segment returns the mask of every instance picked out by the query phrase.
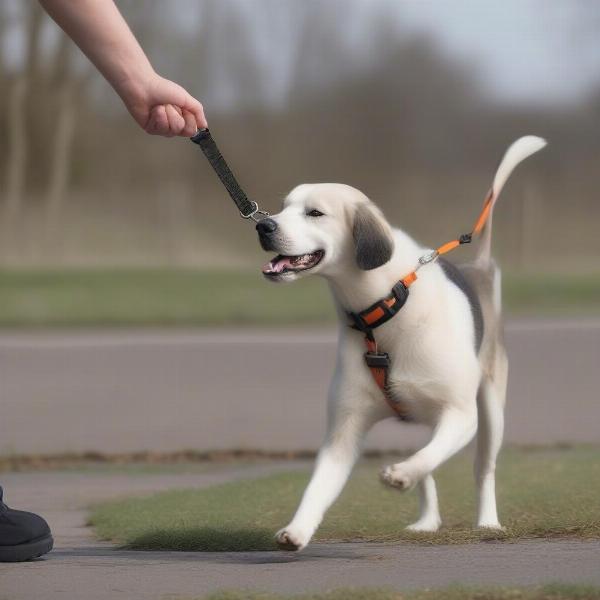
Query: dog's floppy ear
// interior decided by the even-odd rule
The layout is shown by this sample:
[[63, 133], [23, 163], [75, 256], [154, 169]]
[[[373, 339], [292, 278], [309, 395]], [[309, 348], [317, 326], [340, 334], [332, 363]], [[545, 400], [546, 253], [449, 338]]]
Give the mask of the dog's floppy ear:
[[353, 233], [356, 261], [361, 270], [369, 270], [377, 268], [389, 261], [393, 252], [394, 244], [389, 225], [379, 210], [369, 203], [358, 205], [354, 216]]

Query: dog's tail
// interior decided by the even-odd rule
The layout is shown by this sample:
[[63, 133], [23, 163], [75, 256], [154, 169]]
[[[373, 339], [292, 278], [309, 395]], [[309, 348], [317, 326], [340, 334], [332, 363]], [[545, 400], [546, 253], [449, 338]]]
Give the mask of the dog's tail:
[[486, 265], [490, 262], [491, 252], [492, 219], [494, 206], [507, 179], [518, 164], [526, 158], [545, 147], [546, 141], [538, 136], [524, 136], [515, 141], [507, 150], [496, 172], [492, 186], [488, 192], [482, 213], [474, 228], [474, 234], [482, 233], [476, 257], [478, 264]]

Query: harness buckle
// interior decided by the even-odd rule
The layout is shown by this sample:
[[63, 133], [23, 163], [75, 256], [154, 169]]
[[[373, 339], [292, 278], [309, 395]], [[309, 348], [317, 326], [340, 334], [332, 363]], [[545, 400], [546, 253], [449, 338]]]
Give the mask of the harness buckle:
[[[267, 211], [260, 210], [257, 203], [254, 201], [250, 201], [252, 205], [252, 210], [250, 213], [246, 214], [240, 211], [240, 216], [245, 219], [252, 219], [253, 221], [258, 223], [261, 219], [270, 216], [270, 213]], [[263, 216], [256, 217], [257, 214]]]
[[389, 355], [387, 353], [371, 352], [366, 352], [364, 356], [366, 364], [370, 368], [381, 368], [385, 369], [389, 368], [391, 363]]
[[402, 281], [398, 281], [392, 289], [392, 293], [396, 299], [398, 304], [395, 311], [396, 313], [404, 305], [407, 299], [409, 294], [409, 290], [406, 286]]
[[366, 333], [368, 328], [358, 313], [348, 312], [347, 314], [351, 321], [350, 327], [356, 330], [361, 332]]

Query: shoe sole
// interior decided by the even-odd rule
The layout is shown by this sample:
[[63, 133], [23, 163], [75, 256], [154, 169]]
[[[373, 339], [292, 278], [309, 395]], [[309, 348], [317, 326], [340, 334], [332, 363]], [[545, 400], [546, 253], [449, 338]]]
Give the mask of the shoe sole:
[[21, 562], [31, 560], [39, 557], [49, 552], [53, 547], [53, 539], [50, 534], [40, 539], [14, 546], [0, 546], [0, 562]]

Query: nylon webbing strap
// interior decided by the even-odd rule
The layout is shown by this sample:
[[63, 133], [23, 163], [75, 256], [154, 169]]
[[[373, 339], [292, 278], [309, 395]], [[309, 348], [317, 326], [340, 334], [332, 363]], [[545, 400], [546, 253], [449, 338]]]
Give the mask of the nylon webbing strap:
[[367, 365], [376, 384], [381, 391], [387, 403], [396, 413], [401, 420], [410, 421], [410, 415], [405, 404], [395, 399], [388, 387], [388, 377], [390, 366], [390, 358], [388, 354], [384, 352], [379, 352], [377, 344], [371, 330], [365, 333], [365, 340], [367, 351], [364, 356]]
[[219, 150], [208, 129], [201, 129], [190, 140], [199, 146], [228, 192], [241, 214], [245, 218], [249, 218], [256, 212], [258, 208], [256, 203], [248, 199]]

